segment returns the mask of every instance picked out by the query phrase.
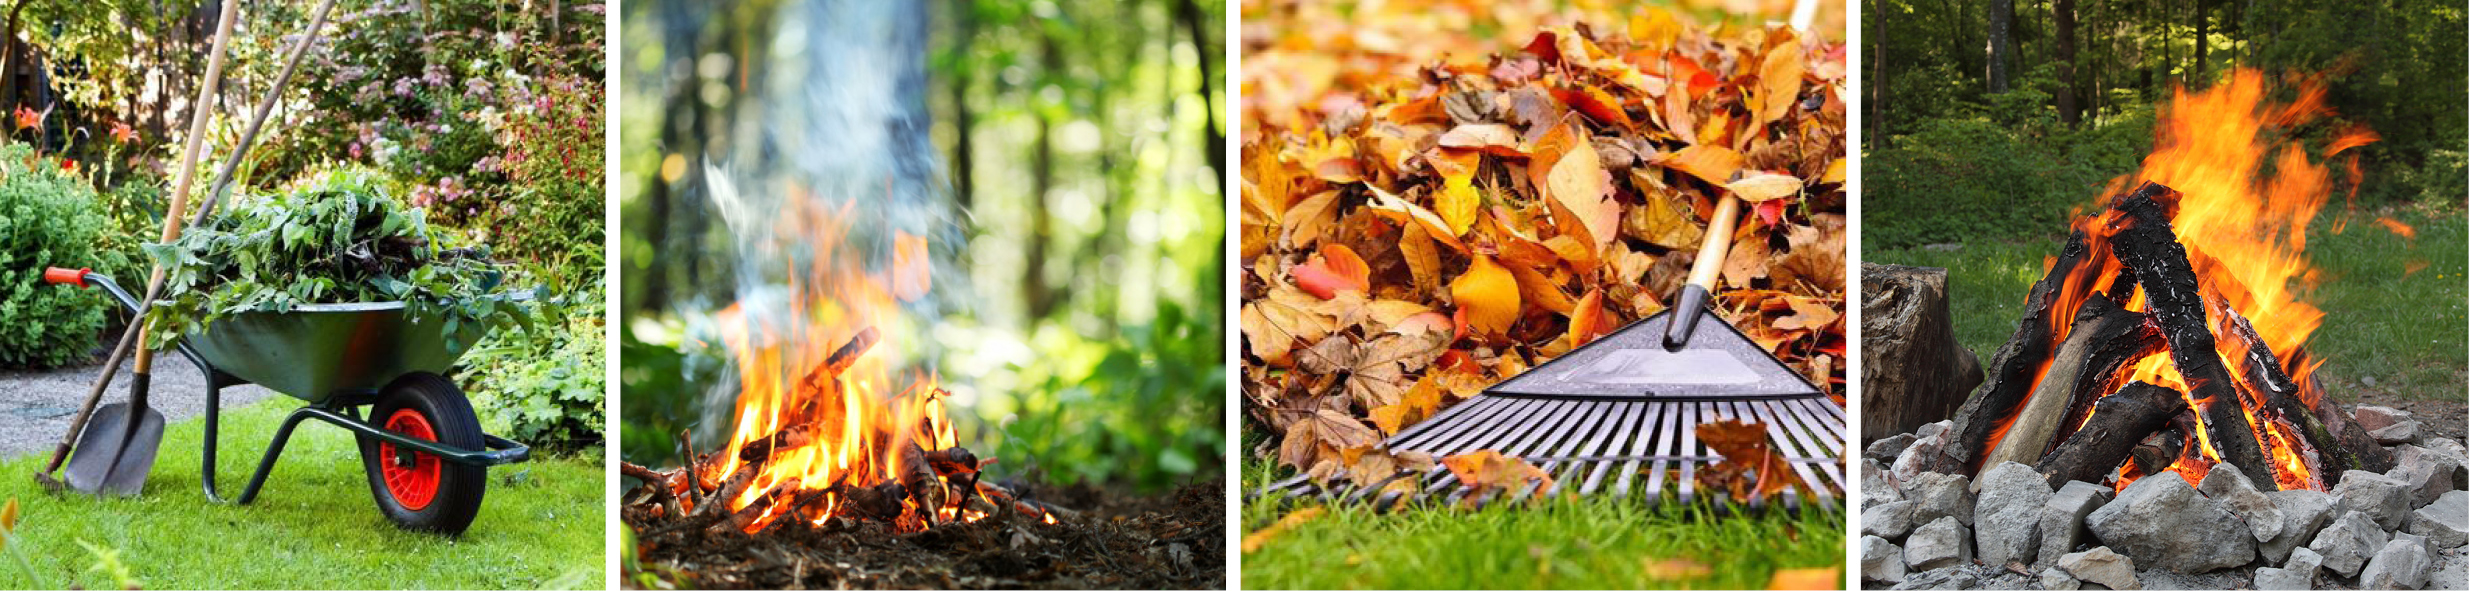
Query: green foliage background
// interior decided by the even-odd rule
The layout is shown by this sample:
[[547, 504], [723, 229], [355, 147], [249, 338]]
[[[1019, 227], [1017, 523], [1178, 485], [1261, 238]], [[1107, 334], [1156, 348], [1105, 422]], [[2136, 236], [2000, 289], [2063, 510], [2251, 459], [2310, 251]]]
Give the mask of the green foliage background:
[[[2463, 152], [2469, 142], [2469, 43], [2463, 5], [2440, 0], [2364, 3], [2317, 0], [2155, 2], [2148, 0], [1959, 0], [1951, 2], [1864, 0], [1863, 244], [1900, 249], [1933, 243], [2063, 236], [2066, 211], [2091, 202], [2108, 179], [2134, 170], [2149, 147], [2154, 108], [2181, 86], [2200, 90], [2239, 66], [2275, 75], [2322, 75], [2336, 117], [2299, 131], [2313, 145], [2349, 123], [2364, 124], [2384, 139], [2363, 149], [2357, 207], [2368, 210], [2412, 202], [2458, 202], [2469, 177]], [[1998, 2], [2014, 6], [2011, 91], [1992, 93], [1986, 76], [1991, 7]], [[2061, 49], [2056, 22], [2061, 10], [2072, 10], [2077, 22], [2072, 60]], [[2056, 97], [2070, 92], [2084, 107], [2080, 123], [2062, 123]], [[2059, 68], [2072, 64], [2077, 75], [2072, 85], [2063, 83]]]
[[26, 145], [0, 144], [0, 367], [50, 367], [84, 360], [99, 345], [96, 336], [105, 324], [110, 300], [96, 292], [45, 283], [42, 278], [44, 267], [89, 268], [112, 275], [131, 268], [131, 252], [112, 248], [112, 227], [92, 187], [79, 178], [61, 170], [56, 160], [36, 157]]

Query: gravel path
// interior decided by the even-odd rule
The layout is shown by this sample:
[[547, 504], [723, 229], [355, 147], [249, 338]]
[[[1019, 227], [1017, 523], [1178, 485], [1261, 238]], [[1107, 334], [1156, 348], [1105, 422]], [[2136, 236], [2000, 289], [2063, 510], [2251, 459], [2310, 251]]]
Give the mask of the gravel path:
[[[100, 372], [100, 364], [41, 371], [0, 371], [0, 459], [35, 454], [48, 455], [59, 443]], [[149, 393], [149, 405], [164, 414], [167, 423], [175, 423], [200, 414], [204, 409], [205, 379], [195, 366], [177, 355], [158, 356]], [[228, 409], [246, 405], [276, 394], [260, 386], [248, 385], [223, 389], [221, 404]], [[131, 373], [125, 364], [98, 406], [126, 400], [129, 394], [127, 384]]]

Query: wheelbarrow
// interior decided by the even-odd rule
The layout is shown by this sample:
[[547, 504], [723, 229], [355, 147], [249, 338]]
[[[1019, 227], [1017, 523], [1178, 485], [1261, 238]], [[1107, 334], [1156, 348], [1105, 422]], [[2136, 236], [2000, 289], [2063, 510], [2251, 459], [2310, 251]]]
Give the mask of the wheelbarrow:
[[[285, 418], [249, 481], [232, 502], [245, 505], [256, 498], [293, 431], [304, 419], [315, 419], [354, 432], [374, 502], [386, 517], [403, 528], [451, 535], [463, 532], [474, 518], [487, 489], [486, 468], [528, 460], [529, 446], [485, 433], [463, 392], [444, 375], [461, 354], [448, 346], [448, 332], [441, 318], [414, 318], [401, 302], [302, 305], [285, 312], [248, 312], [219, 319], [206, 331], [181, 336], [176, 347], [207, 378], [201, 483], [207, 498], [225, 503], [217, 487], [216, 466], [220, 390], [252, 383], [308, 402]], [[136, 298], [108, 278], [91, 270], [48, 268], [43, 277], [50, 283], [100, 288], [132, 312], [142, 311]], [[482, 336], [484, 329], [466, 323], [453, 336], [468, 344]], [[364, 421], [358, 408], [371, 406]]]

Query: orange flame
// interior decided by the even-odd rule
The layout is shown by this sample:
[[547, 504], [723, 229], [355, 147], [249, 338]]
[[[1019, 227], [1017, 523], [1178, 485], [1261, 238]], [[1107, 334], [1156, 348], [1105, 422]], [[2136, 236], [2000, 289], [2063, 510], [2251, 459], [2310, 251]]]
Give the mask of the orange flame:
[[[2232, 374], [2234, 400], [2188, 401], [2200, 426], [2207, 404], [2239, 404], [2272, 465], [2272, 478], [2282, 489], [2323, 487], [2314, 474], [2311, 454], [2288, 421], [2267, 407], [2269, 385], [2250, 382], [2269, 371], [2257, 366], [2261, 346], [2293, 383], [2283, 385], [2308, 406], [2319, 404], [2320, 390], [2311, 377], [2320, 360], [2309, 360], [2303, 347], [2325, 314], [2302, 298], [2322, 277], [2306, 260], [2306, 230], [2336, 190], [2330, 167], [2311, 160], [2287, 130], [2331, 115], [2318, 79], [2299, 79], [2292, 99], [2279, 103], [2259, 71], [2241, 69], [2220, 85], [2198, 93], [2179, 88], [2155, 131], [2157, 145], [2138, 172], [2112, 181], [2100, 202], [2119, 200], [2146, 182], [2157, 182], [2181, 193], [2170, 223], [2197, 276], [2218, 353]], [[2107, 242], [2118, 230], [2101, 215], [2078, 215], [2074, 227], [2084, 234], [2088, 256], [2063, 277], [2049, 314], [2052, 344], [2063, 342], [2077, 308], [2092, 294], [2104, 295], [2131, 311], [2146, 312], [2149, 304], [2139, 285], [2131, 292], [2114, 294], [2120, 267]], [[2106, 394], [2137, 380], [2189, 392], [2169, 353], [2163, 350], [2127, 364]], [[2168, 469], [2197, 482], [2221, 458], [2206, 426], [2191, 434], [2186, 453]], [[2337, 132], [2326, 147], [2326, 158], [2378, 140], [2372, 132], [2355, 126]], [[2233, 337], [2232, 322], [2245, 322], [2261, 342]], [[2129, 467], [2119, 480], [2119, 488], [2144, 474]]]
[[[725, 501], [735, 511], [770, 497], [772, 503], [745, 531], [764, 530], [803, 492], [828, 490], [836, 484], [862, 488], [896, 480], [906, 467], [902, 452], [913, 442], [930, 452], [957, 444], [935, 375], [914, 373], [895, 380], [893, 368], [902, 364], [896, 342], [913, 338], [900, 304], [922, 297], [929, 284], [925, 238], [900, 232], [894, 238], [895, 262], [885, 273], [869, 273], [849, 239], [848, 205], [832, 210], [817, 208], [784, 212], [776, 231], [811, 249], [796, 256], [805, 268], [791, 272], [782, 302], [757, 297], [739, 301], [716, 314], [722, 338], [739, 371], [739, 389], [730, 441], [721, 452], [733, 458], [759, 442], [772, 447], [764, 461], [745, 464], [759, 470], [745, 492]], [[839, 494], [829, 492], [802, 517], [818, 524], [846, 504]], [[850, 358], [831, 359], [846, 342], [870, 329], [882, 336]], [[931, 510], [945, 520], [983, 518], [983, 513], [941, 506]], [[896, 523], [905, 528], [923, 527], [925, 512], [903, 500], [909, 511]], [[738, 474], [741, 463], [723, 461], [707, 482], [724, 482]]]

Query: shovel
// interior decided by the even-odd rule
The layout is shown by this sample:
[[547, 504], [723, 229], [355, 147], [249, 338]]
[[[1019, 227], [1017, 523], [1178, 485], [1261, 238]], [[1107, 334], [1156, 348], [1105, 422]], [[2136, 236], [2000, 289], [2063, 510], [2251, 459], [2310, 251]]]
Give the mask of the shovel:
[[[152, 324], [141, 314], [137, 319], [135, 342], [124, 336], [122, 347], [135, 346], [130, 401], [102, 406], [89, 418], [85, 418], [67, 468], [68, 487], [80, 492], [118, 496], [139, 495], [154, 462], [163, 432], [163, 416], [148, 405], [153, 350], [142, 343]], [[191, 122], [164, 223], [163, 243], [178, 239], [194, 174], [194, 166], [212, 112], [211, 99], [218, 93], [230, 34], [236, 18], [238, 0], [228, 0], [222, 5], [206, 74]], [[166, 269], [156, 266], [141, 306], [159, 296]], [[97, 385], [107, 383], [114, 368], [108, 362]], [[38, 479], [49, 483], [47, 475], [38, 473]]]

